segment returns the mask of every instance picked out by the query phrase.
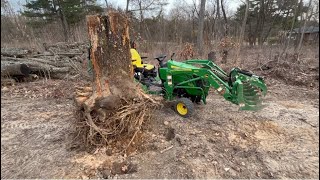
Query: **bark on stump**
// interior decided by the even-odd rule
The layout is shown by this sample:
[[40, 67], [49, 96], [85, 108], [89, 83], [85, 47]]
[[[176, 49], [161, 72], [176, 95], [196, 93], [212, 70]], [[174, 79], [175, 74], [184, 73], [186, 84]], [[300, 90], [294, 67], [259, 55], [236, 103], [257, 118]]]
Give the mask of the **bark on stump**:
[[93, 67], [94, 75], [92, 87], [78, 87], [76, 93], [76, 102], [82, 113], [82, 120], [89, 126], [84, 126], [82, 134], [85, 134], [85, 140], [87, 145], [101, 146], [108, 145], [119, 140], [129, 139], [121, 144], [127, 143], [125, 149], [130, 145], [136, 135], [138, 134], [145, 119], [148, 115], [148, 111], [155, 103], [152, 98], [142, 92], [140, 88], [134, 83], [132, 75], [132, 69], [129, 46], [129, 22], [125, 15], [116, 12], [112, 12], [107, 15], [97, 15], [87, 16], [87, 22], [89, 38], [91, 43], [90, 55]]
[[[87, 19], [88, 31], [91, 44], [91, 48], [90, 55], [94, 70], [94, 81], [93, 88], [94, 88], [92, 96], [84, 102], [84, 109], [89, 112], [94, 108], [96, 100], [106, 99], [114, 100], [116, 96], [120, 96], [126, 94], [118, 91], [128, 87], [119, 87], [122, 86], [127, 86], [132, 80], [130, 77], [130, 68], [129, 37], [129, 31], [128, 20], [123, 16], [117, 13], [111, 13], [107, 16], [103, 15], [99, 16], [88, 16]], [[110, 103], [116, 104], [111, 101]], [[114, 96], [112, 98], [108, 96]]]

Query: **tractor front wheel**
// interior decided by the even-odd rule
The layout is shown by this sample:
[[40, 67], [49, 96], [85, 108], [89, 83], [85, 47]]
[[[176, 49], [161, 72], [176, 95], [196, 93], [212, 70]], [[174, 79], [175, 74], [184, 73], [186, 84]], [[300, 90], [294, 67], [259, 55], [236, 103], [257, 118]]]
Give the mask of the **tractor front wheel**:
[[186, 98], [180, 98], [178, 99], [177, 99], [174, 105], [174, 110], [181, 116], [185, 118], [188, 117], [190, 117], [194, 110], [194, 105], [192, 101], [190, 99]]

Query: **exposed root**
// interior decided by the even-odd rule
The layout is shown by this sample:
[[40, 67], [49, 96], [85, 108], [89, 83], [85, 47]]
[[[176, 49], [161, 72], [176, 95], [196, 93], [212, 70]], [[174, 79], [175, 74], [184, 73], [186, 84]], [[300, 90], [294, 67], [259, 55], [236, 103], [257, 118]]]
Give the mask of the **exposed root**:
[[[107, 146], [114, 148], [114, 147], [124, 152], [130, 147], [139, 133], [143, 131], [146, 120], [147, 122], [150, 118], [153, 110], [161, 105], [159, 101], [152, 98], [152, 97], [137, 89], [138, 98], [132, 99], [121, 97], [121, 105], [117, 109], [111, 110], [100, 108], [99, 107], [95, 108], [90, 112], [86, 112], [83, 107], [77, 111], [79, 115], [77, 125], [79, 134], [82, 134], [82, 138], [83, 142], [87, 148]], [[121, 147], [114, 145], [120, 141], [125, 143], [121, 143]]]

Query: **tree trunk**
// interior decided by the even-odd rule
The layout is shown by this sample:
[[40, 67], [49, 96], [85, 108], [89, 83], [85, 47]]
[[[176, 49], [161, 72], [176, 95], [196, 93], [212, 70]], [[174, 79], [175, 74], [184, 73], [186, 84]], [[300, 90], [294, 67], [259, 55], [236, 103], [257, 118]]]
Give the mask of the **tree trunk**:
[[221, 40], [221, 20], [220, 5], [220, 0], [218, 0], [216, 1], [217, 5], [217, 10], [216, 21], [216, 25], [215, 23], [216, 27], [216, 38], [219, 40]]
[[108, 0], [105, 0], [106, 5], [107, 9], [109, 7]]
[[[236, 64], [238, 65], [242, 65], [242, 62], [239, 62], [239, 60], [241, 48], [243, 41], [245, 29], [248, 15], [249, 9], [249, 0], [246, 0], [246, 5], [245, 16], [242, 23], [239, 39], [239, 44], [236, 55]], [[249, 43], [250, 41], [250, 36], [249, 38]]]
[[[105, 98], [109, 96], [116, 95], [122, 95], [116, 92], [120, 90], [111, 91], [110, 87], [113, 86], [118, 90], [117, 86], [123, 85], [127, 80], [129, 83], [131, 76], [131, 66], [129, 48], [129, 30], [128, 21], [125, 17], [120, 15], [117, 13], [111, 13], [107, 16], [102, 15], [98, 16], [87, 16], [87, 22], [89, 30], [89, 38], [91, 43], [91, 47], [90, 56], [92, 61], [94, 72], [94, 82], [93, 86], [94, 92], [92, 96], [85, 103], [85, 108], [89, 111], [93, 109], [96, 99], [101, 98]], [[123, 87], [118, 88], [123, 90]], [[126, 94], [131, 94], [129, 93], [123, 93]]]
[[225, 9], [223, 4], [223, 0], [221, 0], [221, 7], [223, 15], [224, 21], [224, 29], [225, 27], [224, 35], [225, 37], [228, 36], [228, 32], [229, 34], [228, 29], [228, 23], [226, 14]]
[[59, 13], [62, 24], [64, 36], [65, 42], [68, 42], [69, 40], [69, 29], [68, 24], [64, 10], [62, 6], [61, 0], [58, 0], [59, 6]]
[[301, 35], [298, 46], [296, 50], [298, 55], [299, 56], [303, 40], [306, 27], [306, 24], [309, 19], [308, 15], [309, 13], [312, 1], [313, 0], [309, 0], [308, 7], [306, 14], [306, 17], [304, 21], [304, 25], [303, 26]]
[[107, 15], [101, 15], [87, 16], [87, 22], [89, 38], [91, 43], [90, 55], [94, 71], [92, 87], [78, 87], [76, 90], [76, 95], [75, 99], [79, 109], [80, 118], [78, 116], [79, 124], [86, 125], [81, 127], [79, 134], [86, 136], [81, 138], [87, 147], [98, 146], [107, 146], [120, 140], [120, 148], [125, 151], [134, 140], [135, 136], [141, 131], [144, 120], [150, 116], [149, 109], [154, 108], [154, 100], [147, 95], [143, 93], [141, 89], [137, 87], [133, 80], [132, 69], [129, 46], [129, 22], [125, 15], [116, 12], [112, 12]]
[[203, 53], [203, 34], [204, 20], [205, 6], [206, 0], [201, 0], [200, 10], [199, 17], [198, 34], [197, 40], [198, 52], [201, 57]]
[[[224, 28], [223, 39], [226, 40], [228, 39], [228, 24], [226, 15], [223, 3], [223, 0], [221, 0], [221, 5], [220, 3], [222, 11], [224, 20]], [[222, 58], [221, 63], [225, 63], [223, 64], [227, 63], [227, 60], [229, 52], [228, 48], [224, 47], [222, 51]]]
[[265, 2], [266, 1], [262, 0], [260, 2], [260, 4], [261, 2], [259, 15], [258, 22], [259, 20], [257, 29], [258, 39], [258, 45], [262, 46], [263, 44], [263, 34], [264, 30], [265, 18]]
[[208, 53], [208, 60], [209, 60], [215, 63], [216, 61], [216, 53], [214, 51], [210, 51], [212, 52]]
[[[284, 54], [285, 54], [289, 46], [292, 34], [293, 29], [295, 24], [295, 21], [297, 14], [298, 5], [296, 5], [294, 11], [294, 15], [292, 19], [292, 22], [288, 38], [285, 34], [285, 37], [287, 37], [287, 40], [285, 42], [285, 46], [282, 52], [278, 57], [277, 61], [279, 62], [283, 55]], [[303, 0], [300, 0], [300, 4], [302, 1]]]
[[143, 2], [139, 1], [139, 12], [140, 18], [139, 31], [141, 35], [144, 35], [143, 31], [144, 33], [143, 29], [143, 25], [144, 21], [143, 23], [144, 19], [143, 14], [142, 3]]
[[256, 38], [254, 34], [252, 29], [252, 25], [250, 21], [248, 24], [248, 40], [250, 47], [253, 47], [255, 44]]
[[128, 14], [129, 8], [129, 6], [130, 0], [127, 0], [126, 5], [126, 11]]

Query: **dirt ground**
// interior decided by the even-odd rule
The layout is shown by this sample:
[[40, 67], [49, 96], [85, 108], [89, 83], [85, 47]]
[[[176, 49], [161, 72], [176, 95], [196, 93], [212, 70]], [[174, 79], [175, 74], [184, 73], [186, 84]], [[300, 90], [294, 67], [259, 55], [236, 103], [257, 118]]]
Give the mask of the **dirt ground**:
[[28, 83], [21, 83], [15, 86], [4, 87], [1, 91], [1, 178], [147, 178], [310, 178], [319, 178], [319, 93], [317, 89], [287, 85], [272, 79], [267, 79], [268, 91], [266, 98], [267, 107], [258, 112], [239, 111], [237, 106], [231, 104], [215, 93], [210, 94], [207, 105], [197, 105], [195, 114], [189, 119], [182, 118], [177, 115], [169, 108], [165, 107], [156, 112], [155, 118], [150, 122], [150, 126], [144, 136], [144, 141], [136, 152], [127, 155], [121, 154], [113, 154], [107, 149], [103, 148], [90, 153], [72, 148], [73, 140], [71, 134], [73, 130], [74, 112], [74, 106], [71, 92], [61, 90], [60, 87], [72, 87], [71, 83], [60, 80], [39, 81]]

